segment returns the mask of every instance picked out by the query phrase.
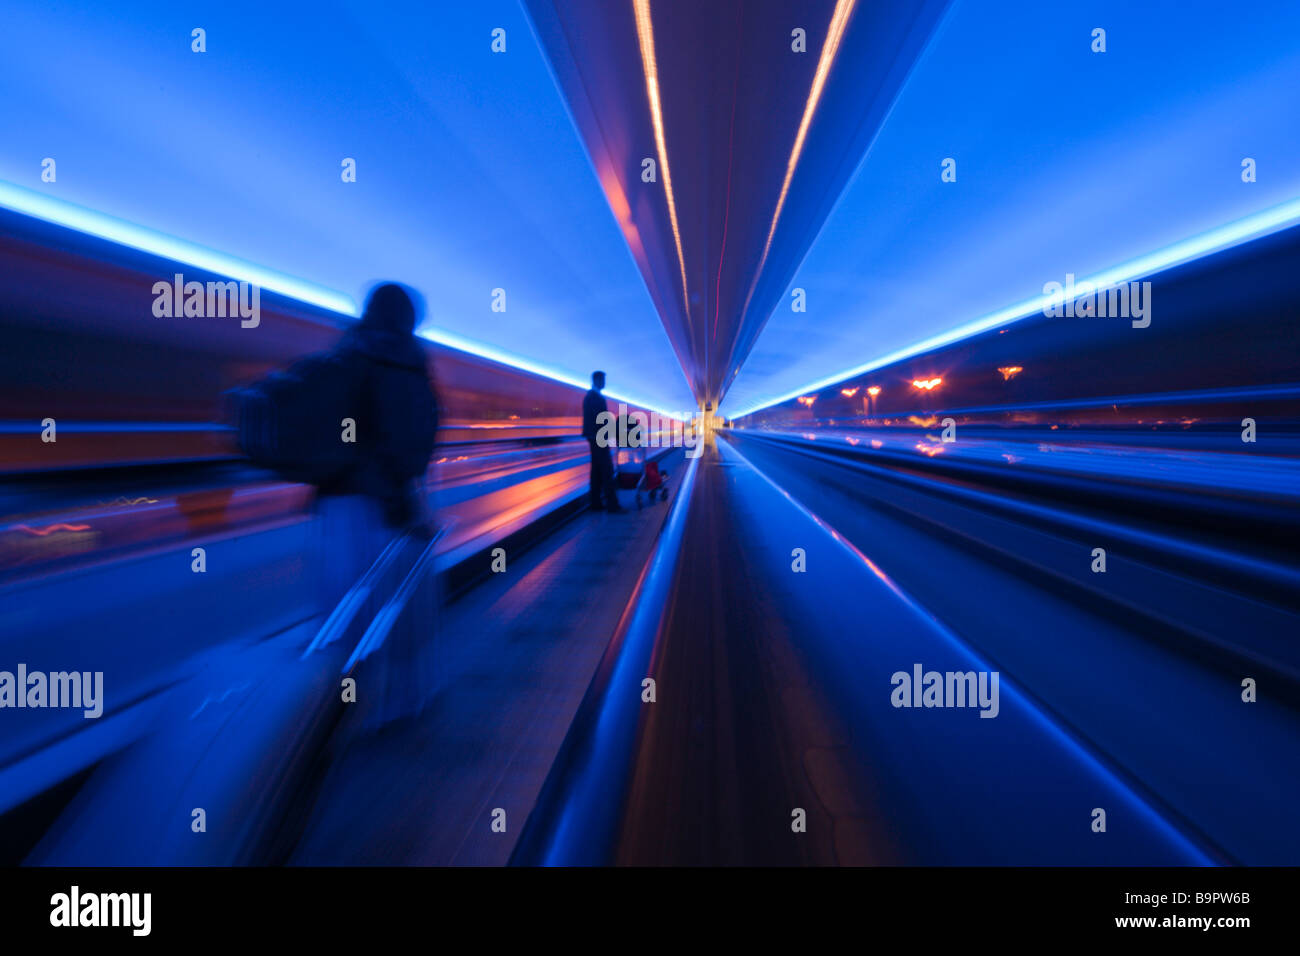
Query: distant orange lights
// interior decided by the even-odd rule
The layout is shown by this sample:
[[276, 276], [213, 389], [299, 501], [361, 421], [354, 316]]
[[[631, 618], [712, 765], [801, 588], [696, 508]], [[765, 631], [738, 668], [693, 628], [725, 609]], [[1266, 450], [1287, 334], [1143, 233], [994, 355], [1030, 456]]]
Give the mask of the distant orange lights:
[[1002, 374], [1004, 381], [1008, 381], [1024, 370], [1022, 366], [1009, 366], [1007, 367], [998, 367], [998, 372]]
[[926, 391], [930, 391], [942, 384], [942, 377], [935, 377], [928, 379], [914, 379], [912, 382], [913, 387]]
[[816, 400], [816, 396], [801, 396], [797, 398], [798, 403], [805, 406], [811, 408]]
[[881, 386], [870, 386], [867, 390], [869, 395], [874, 398], [874, 397], [878, 396], [881, 391]]
[[844, 388], [839, 391], [841, 395], [847, 398], [853, 398], [858, 392], [860, 387], [855, 387], [851, 388]]

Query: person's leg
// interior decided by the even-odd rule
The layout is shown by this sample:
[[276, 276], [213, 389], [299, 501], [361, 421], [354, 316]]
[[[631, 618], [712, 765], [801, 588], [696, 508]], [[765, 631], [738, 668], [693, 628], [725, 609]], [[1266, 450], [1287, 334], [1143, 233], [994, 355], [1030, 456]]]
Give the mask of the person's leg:
[[588, 439], [590, 454], [590, 485], [589, 504], [594, 509], [599, 509], [604, 507], [601, 496], [602, 492], [602, 485], [600, 477], [601, 459], [601, 453], [603, 449], [599, 448], [594, 440]]
[[361, 494], [336, 496], [319, 496], [316, 502], [316, 526], [315, 551], [320, 574], [322, 612], [327, 616], [337, 603], [368, 569], [395, 533], [385, 525], [383, 509], [377, 501]]
[[621, 510], [618, 499], [614, 465], [610, 449], [600, 448], [603, 457], [601, 472], [603, 476], [602, 487], [605, 503], [606, 510]]

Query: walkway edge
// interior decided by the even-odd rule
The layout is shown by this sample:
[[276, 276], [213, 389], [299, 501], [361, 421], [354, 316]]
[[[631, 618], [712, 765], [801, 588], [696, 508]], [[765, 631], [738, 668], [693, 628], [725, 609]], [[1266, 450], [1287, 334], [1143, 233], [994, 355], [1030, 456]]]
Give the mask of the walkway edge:
[[690, 462], [652, 555], [644, 566], [628, 604], [588, 688], [509, 861], [511, 865], [606, 865], [615, 844], [640, 722], [641, 682], [648, 670], [666, 601], [672, 585], [699, 460], [698, 456]]

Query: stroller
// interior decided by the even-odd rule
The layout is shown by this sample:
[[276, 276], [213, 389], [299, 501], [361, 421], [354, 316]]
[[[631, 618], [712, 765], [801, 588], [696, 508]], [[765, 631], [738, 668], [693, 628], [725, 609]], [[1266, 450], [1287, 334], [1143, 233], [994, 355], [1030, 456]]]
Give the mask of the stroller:
[[617, 488], [635, 489], [637, 509], [643, 508], [646, 495], [651, 503], [657, 498], [661, 501], [666, 501], [668, 496], [668, 472], [660, 469], [657, 461], [647, 458], [646, 449], [643, 445], [620, 448], [617, 450], [615, 466]]

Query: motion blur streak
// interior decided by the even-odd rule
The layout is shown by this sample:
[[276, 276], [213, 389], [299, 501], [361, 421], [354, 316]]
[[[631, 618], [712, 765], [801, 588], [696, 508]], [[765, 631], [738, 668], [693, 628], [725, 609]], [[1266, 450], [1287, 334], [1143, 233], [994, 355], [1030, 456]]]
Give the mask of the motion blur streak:
[[273, 271], [200, 245], [26, 189], [11, 183], [0, 181], [0, 206], [181, 263], [239, 280], [247, 281], [316, 306], [355, 316], [356, 304], [349, 296]]
[[[251, 0], [207, 8], [203, 51], [165, 0], [106, 5], [8, 0], [0, 50], [6, 133], [0, 156], [0, 862], [60, 865], [1297, 865], [1300, 857], [1300, 153], [1300, 7], [1290, 0], [1161, 4], [1024, 0], [505, 0], [349, 3], [282, 16]], [[339, 499], [252, 463], [237, 391], [353, 333], [359, 303], [382, 276], [423, 296], [423, 320], [403, 360], [409, 384], [423, 357], [441, 406], [435, 451], [410, 483], [419, 519], [369, 536], [334, 520]], [[606, 372], [608, 411], [669, 416], [651, 429], [672, 442], [611, 449], [615, 476], [595, 475], [582, 421], [593, 370]], [[153, 287], [178, 275], [202, 285], [236, 279], [259, 286], [257, 325], [231, 315], [155, 314]], [[1084, 308], [1080, 284], [1139, 286], [1117, 314]], [[72, 675], [103, 675], [90, 719], [70, 692]]]
[[846, 23], [853, 10], [854, 0], [838, 0], [819, 60], [815, 76], [788, 161], [786, 171], [758, 269], [760, 273], [766, 261], [799, 159], [801, 155], [808, 129], [812, 121], [828, 75], [833, 64]]
[[[1087, 281], [1097, 288], [1122, 284], [1151, 276], [1170, 268], [1300, 224], [1300, 198], [1236, 222], [1233, 222], [1131, 261], [1078, 280], [1080, 284]], [[1023, 301], [850, 369], [844, 370], [785, 394], [736, 411], [732, 417], [741, 418], [809, 391], [819, 390], [844, 379], [854, 377], [1012, 323], [1042, 315], [1044, 310], [1065, 300], [1060, 292]]]
[[650, 13], [649, 0], [634, 0], [636, 15], [637, 32], [646, 84], [646, 88], [654, 129], [656, 148], [663, 177], [664, 189], [681, 275], [684, 314], [689, 323], [690, 309], [685, 264], [682, 248], [665, 138], [652, 24]]

